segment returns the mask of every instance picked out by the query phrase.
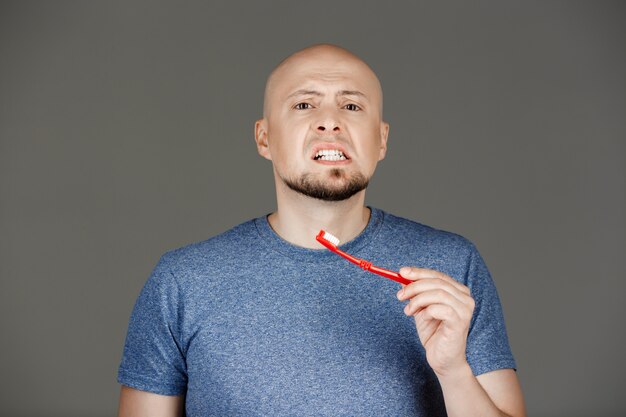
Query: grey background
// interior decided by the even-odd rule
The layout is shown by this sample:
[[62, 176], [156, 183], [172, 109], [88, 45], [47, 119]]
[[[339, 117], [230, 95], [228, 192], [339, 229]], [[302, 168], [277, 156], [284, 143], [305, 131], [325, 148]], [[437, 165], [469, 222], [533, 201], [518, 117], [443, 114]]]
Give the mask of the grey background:
[[624, 297], [626, 287], [625, 84], [626, 5], [621, 2], [393, 2], [361, 1], [185, 2], [137, 2], [0, 2], [0, 385], [0, 416], [104, 416], [116, 413], [119, 388], [115, 381], [130, 311], [141, 287], [163, 251], [207, 238], [245, 220], [271, 212], [275, 206], [271, 165], [255, 153], [252, 123], [261, 116], [263, 80], [278, 61], [295, 50], [316, 42], [338, 43], [362, 56], [379, 73], [385, 92], [385, 117], [391, 124], [389, 151], [368, 191], [368, 204], [468, 237], [476, 243], [487, 262], [499, 288], [530, 416], [625, 416]]

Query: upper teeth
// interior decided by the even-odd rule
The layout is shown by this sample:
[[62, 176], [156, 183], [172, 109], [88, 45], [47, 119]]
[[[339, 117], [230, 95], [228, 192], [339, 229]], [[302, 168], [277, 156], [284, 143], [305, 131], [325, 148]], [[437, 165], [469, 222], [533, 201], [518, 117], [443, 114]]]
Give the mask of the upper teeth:
[[316, 154], [314, 159], [328, 160], [333, 161], [339, 160], [343, 160], [347, 159], [343, 153], [342, 151], [335, 149], [327, 149], [323, 150], [319, 150]]

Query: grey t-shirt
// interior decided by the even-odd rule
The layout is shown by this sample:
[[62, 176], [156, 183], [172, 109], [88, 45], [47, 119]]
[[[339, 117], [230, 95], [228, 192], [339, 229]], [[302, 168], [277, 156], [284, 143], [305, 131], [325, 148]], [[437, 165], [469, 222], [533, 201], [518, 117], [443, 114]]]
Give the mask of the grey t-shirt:
[[[118, 376], [119, 383], [138, 389], [166, 395], [186, 394], [186, 416], [284, 416], [288, 415], [327, 416], [446, 416], [440, 385], [427, 362], [412, 317], [404, 316], [402, 303], [395, 297], [400, 285], [390, 280], [364, 271], [322, 247], [318, 250], [297, 247], [281, 239], [272, 229], [264, 216], [239, 225], [216, 237], [164, 254], [139, 295], [132, 314]], [[486, 266], [473, 244], [459, 235], [442, 231], [372, 208], [370, 220], [365, 230], [353, 240], [340, 246], [343, 250], [391, 270], [406, 266], [430, 268], [444, 272], [470, 288], [476, 304], [467, 343], [467, 359], [475, 375], [499, 369], [516, 367], [510, 350], [498, 295]]]

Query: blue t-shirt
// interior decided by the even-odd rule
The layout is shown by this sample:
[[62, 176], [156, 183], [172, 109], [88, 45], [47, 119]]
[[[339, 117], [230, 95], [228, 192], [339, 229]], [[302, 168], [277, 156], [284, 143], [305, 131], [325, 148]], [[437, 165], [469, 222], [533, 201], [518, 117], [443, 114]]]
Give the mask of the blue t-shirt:
[[[446, 416], [440, 384], [427, 362], [412, 318], [403, 313], [404, 303], [396, 299], [399, 284], [363, 270], [324, 248], [317, 250], [295, 246], [281, 239], [272, 229], [264, 216], [237, 226], [216, 237], [166, 253], [161, 259], [139, 295], [131, 317], [118, 378], [119, 383], [138, 389], [165, 395], [186, 394], [186, 416], [356, 416]], [[516, 367], [510, 350], [498, 295], [486, 266], [473, 244], [459, 235], [442, 231], [372, 208], [368, 225], [360, 235], [340, 247], [347, 252], [391, 270], [406, 266], [429, 268], [443, 272], [469, 287], [476, 303], [467, 343], [467, 359], [475, 375], [499, 369]]]

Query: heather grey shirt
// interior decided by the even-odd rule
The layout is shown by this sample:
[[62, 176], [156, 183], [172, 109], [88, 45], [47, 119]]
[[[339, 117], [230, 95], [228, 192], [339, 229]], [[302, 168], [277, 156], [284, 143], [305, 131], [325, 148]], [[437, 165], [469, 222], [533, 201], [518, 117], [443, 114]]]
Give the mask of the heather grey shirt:
[[[404, 316], [402, 303], [395, 297], [400, 284], [362, 270], [326, 249], [315, 250], [298, 247], [282, 240], [271, 228], [265, 216], [242, 224], [216, 237], [166, 253], [161, 259], [139, 295], [131, 317], [118, 379], [121, 384], [164, 395], [186, 394], [186, 416], [356, 416], [446, 416], [440, 385], [426, 360], [412, 317]], [[500, 302], [488, 270], [474, 245], [459, 235], [434, 229], [372, 208], [371, 218], [365, 230], [353, 240], [340, 246], [343, 250], [388, 269], [397, 270], [404, 265], [431, 268], [444, 272], [470, 288], [477, 303], [468, 338], [467, 358], [475, 375], [515, 366], [507, 338]]]

